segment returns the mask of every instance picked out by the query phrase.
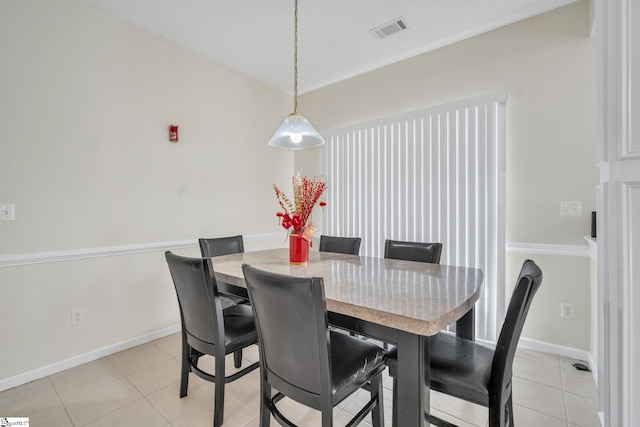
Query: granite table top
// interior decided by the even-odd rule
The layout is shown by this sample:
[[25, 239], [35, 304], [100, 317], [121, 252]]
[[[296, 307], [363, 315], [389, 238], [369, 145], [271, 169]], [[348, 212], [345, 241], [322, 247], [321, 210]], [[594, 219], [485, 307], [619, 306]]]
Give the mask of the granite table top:
[[308, 265], [296, 265], [289, 263], [289, 249], [274, 249], [221, 256], [212, 258], [216, 280], [245, 288], [242, 265], [246, 263], [260, 269], [278, 273], [303, 277], [322, 277], [324, 282], [326, 303], [329, 311], [357, 318], [419, 335], [429, 336], [435, 334], [464, 315], [479, 298], [483, 284], [483, 273], [480, 269], [324, 252], [310, 251]]

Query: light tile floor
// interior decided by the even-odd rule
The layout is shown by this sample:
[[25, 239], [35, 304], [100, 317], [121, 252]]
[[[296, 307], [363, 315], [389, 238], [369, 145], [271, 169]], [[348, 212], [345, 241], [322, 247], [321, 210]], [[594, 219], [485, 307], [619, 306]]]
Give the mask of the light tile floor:
[[[154, 427], [208, 427], [212, 425], [213, 413], [213, 385], [191, 374], [188, 397], [179, 399], [179, 378], [180, 338], [178, 333], [32, 382], [0, 393], [0, 417], [29, 417], [31, 427], [83, 426]], [[574, 360], [556, 355], [519, 349], [514, 365], [513, 383], [515, 423], [520, 427], [544, 426], [549, 427], [599, 427], [596, 406], [596, 390], [591, 373], [578, 371], [571, 366]], [[259, 375], [258, 370], [226, 386], [224, 426], [232, 427], [258, 427]], [[432, 413], [463, 427], [487, 427], [487, 409], [436, 393], [431, 393]], [[280, 404], [282, 411], [301, 427], [320, 425], [318, 413], [285, 399]], [[361, 390], [334, 410], [335, 425], [343, 426], [359, 408], [360, 402], [365, 402], [369, 394]], [[392, 380], [385, 377], [385, 426], [391, 426]], [[253, 347], [245, 351], [244, 357], [250, 362], [257, 360], [257, 348]], [[231, 356], [226, 364], [233, 369]], [[362, 425], [370, 426], [368, 417]]]

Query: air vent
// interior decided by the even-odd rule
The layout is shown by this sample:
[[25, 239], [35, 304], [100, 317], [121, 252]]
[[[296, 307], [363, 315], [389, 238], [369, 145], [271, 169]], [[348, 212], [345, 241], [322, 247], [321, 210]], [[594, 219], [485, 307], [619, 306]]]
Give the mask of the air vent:
[[370, 31], [373, 35], [380, 39], [385, 38], [393, 34], [407, 29], [406, 21], [401, 17], [394, 20], [372, 29]]

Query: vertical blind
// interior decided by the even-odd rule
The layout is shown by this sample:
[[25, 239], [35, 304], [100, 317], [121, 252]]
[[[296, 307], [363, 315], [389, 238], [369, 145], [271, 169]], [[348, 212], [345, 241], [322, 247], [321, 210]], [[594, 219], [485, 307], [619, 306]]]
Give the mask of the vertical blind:
[[361, 256], [383, 257], [385, 239], [443, 243], [441, 264], [479, 268], [484, 272], [485, 286], [481, 298], [476, 305], [476, 334], [479, 339], [495, 341], [504, 316], [505, 188], [505, 162], [504, 153], [506, 92], [451, 103], [324, 132], [323, 167], [328, 184], [327, 201], [322, 228], [323, 234], [348, 237], [362, 237]]

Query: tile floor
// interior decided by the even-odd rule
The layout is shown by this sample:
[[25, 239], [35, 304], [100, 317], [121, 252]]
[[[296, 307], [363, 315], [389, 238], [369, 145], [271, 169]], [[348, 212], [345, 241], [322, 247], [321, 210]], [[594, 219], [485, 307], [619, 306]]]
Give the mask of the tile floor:
[[[83, 426], [188, 427], [211, 426], [213, 415], [213, 385], [193, 375], [190, 380], [189, 396], [179, 399], [179, 378], [180, 338], [178, 333], [32, 382], [0, 393], [0, 417], [29, 417], [31, 427]], [[514, 400], [515, 424], [520, 427], [544, 426], [549, 427], [600, 427], [596, 410], [596, 390], [591, 373], [577, 371], [571, 365], [575, 360], [556, 355], [519, 349], [514, 365]], [[226, 386], [225, 427], [257, 427], [259, 386], [258, 370]], [[432, 392], [431, 397], [433, 413], [462, 427], [487, 426], [487, 412], [484, 408]], [[301, 427], [320, 425], [318, 413], [285, 399], [280, 403], [282, 411]], [[344, 426], [359, 403], [367, 399], [368, 393], [359, 392], [334, 410], [335, 425]], [[385, 377], [385, 425], [391, 426], [392, 381]], [[257, 361], [257, 349], [253, 346], [243, 356], [250, 361]], [[230, 357], [227, 364], [233, 370], [232, 361]], [[370, 426], [368, 417], [362, 425]]]

